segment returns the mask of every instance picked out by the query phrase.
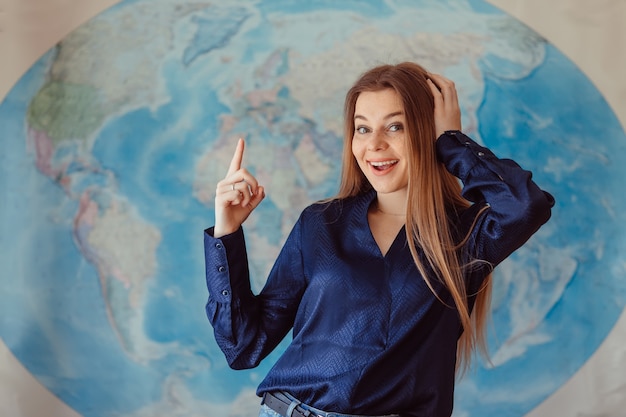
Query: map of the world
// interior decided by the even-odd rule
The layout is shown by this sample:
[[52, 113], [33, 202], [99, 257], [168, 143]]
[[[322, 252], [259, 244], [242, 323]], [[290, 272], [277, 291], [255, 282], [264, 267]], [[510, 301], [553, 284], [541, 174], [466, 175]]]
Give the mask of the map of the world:
[[457, 383], [454, 417], [523, 416], [551, 395], [580, 368], [608, 334], [626, 305], [625, 222], [625, 193], [619, 193], [626, 164], [626, 135], [603, 97], [581, 71], [550, 43], [515, 19], [480, 0], [297, 1], [277, 0], [214, 2], [173, 0], [127, 0], [115, 5], [70, 33], [29, 68], [0, 105], [0, 224], [0, 337], [23, 366], [54, 395], [84, 417], [223, 416], [256, 416], [260, 405], [254, 390], [284, 347], [280, 347], [255, 370], [231, 371], [216, 344], [204, 311], [207, 295], [204, 279], [203, 230], [212, 225], [215, 184], [224, 176], [239, 136], [247, 140], [245, 165], [266, 188], [267, 198], [245, 224], [253, 290], [260, 290], [276, 256], [303, 207], [337, 193], [342, 143], [342, 108], [345, 92], [361, 72], [376, 64], [413, 61], [456, 81], [462, 107], [464, 131], [501, 157], [512, 158], [534, 173], [534, 180], [557, 198], [551, 222], [496, 270], [492, 320], [489, 327], [490, 361], [478, 359], [473, 369]]

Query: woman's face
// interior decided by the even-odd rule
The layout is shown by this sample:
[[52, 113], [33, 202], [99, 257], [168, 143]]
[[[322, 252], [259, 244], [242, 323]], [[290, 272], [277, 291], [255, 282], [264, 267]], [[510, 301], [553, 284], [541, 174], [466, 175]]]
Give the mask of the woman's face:
[[352, 152], [357, 161], [360, 168], [374, 189], [379, 193], [406, 192], [408, 181], [408, 164], [406, 156], [408, 135], [405, 130], [406, 122], [403, 104], [397, 92], [391, 88], [378, 91], [360, 93], [357, 99], [355, 108], [354, 121], [355, 132], [352, 141]]

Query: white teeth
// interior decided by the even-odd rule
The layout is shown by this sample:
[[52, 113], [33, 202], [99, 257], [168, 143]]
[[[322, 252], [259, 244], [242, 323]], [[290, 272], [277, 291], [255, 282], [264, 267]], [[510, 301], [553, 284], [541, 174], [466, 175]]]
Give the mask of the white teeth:
[[370, 163], [372, 166], [379, 167], [385, 166], [392, 165], [398, 162], [398, 160], [392, 160], [394, 161], [389, 161], [377, 162], [371, 161]]

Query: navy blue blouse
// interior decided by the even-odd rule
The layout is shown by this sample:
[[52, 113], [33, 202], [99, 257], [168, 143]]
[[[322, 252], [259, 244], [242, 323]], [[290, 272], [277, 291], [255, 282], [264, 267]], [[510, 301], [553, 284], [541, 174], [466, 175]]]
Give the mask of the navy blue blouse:
[[[462, 329], [452, 298], [441, 285], [433, 283], [444, 304], [435, 297], [420, 275], [409, 252], [404, 229], [400, 231], [386, 255], [381, 254], [368, 226], [367, 211], [376, 194], [372, 191], [355, 197], [312, 205], [304, 210], [287, 239], [261, 293], [255, 296], [251, 290], [243, 229], [215, 240], [210, 229], [205, 230], [206, 279], [209, 292], [206, 314], [214, 329], [215, 337], [230, 366], [235, 369], [256, 367], [293, 328], [293, 340], [257, 389], [258, 394], [279, 390], [287, 391], [300, 400], [319, 409], [349, 414], [380, 415], [396, 413], [406, 416], [450, 416], [452, 412], [457, 342]], [[501, 159], [460, 132], [450, 131], [437, 140], [438, 157], [448, 170], [463, 182], [463, 196], [476, 204], [452, 218], [460, 237], [468, 233], [480, 208], [486, 204], [490, 206], [479, 218], [462, 253], [463, 258], [488, 261], [467, 271], [468, 294], [474, 293], [490, 270], [522, 245], [549, 219], [554, 200], [531, 180], [531, 174], [510, 160]]]

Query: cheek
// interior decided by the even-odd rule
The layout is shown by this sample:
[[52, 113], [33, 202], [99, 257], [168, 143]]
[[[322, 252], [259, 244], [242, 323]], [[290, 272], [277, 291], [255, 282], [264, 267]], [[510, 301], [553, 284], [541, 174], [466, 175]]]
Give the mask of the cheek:
[[359, 170], [364, 173], [363, 159], [362, 161], [363, 155], [363, 147], [359, 145], [358, 141], [353, 140], [352, 143], [351, 150], [352, 148], [352, 153], [357, 165]]
[[353, 139], [351, 143], [351, 148], [353, 156], [358, 160], [359, 158], [359, 146], [357, 142]]

